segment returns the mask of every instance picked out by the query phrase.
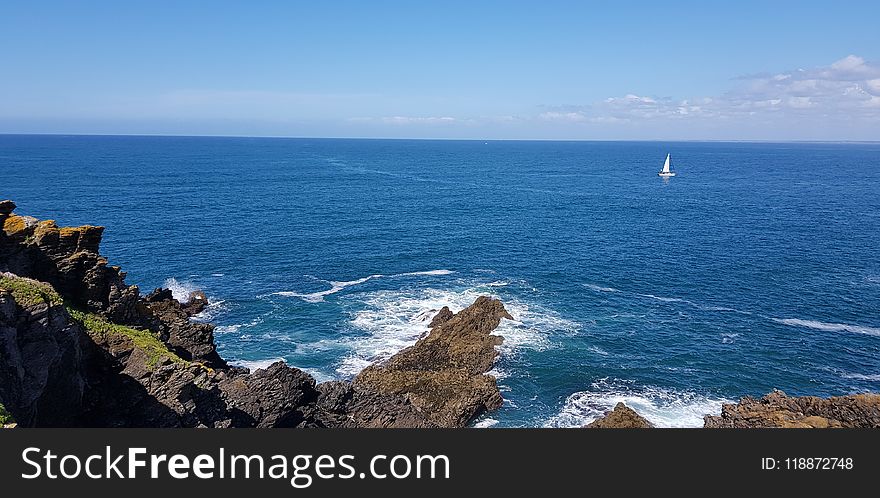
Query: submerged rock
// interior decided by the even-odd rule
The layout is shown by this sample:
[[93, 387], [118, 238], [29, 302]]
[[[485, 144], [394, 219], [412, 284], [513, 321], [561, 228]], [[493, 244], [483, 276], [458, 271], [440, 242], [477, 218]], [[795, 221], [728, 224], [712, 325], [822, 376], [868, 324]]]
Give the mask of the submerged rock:
[[704, 427], [709, 428], [835, 428], [839, 427], [856, 428], [880, 428], [880, 394], [862, 394], [824, 398], [810, 396], [790, 397], [783, 392], [777, 390], [759, 399], [744, 397], [736, 404], [724, 404], [720, 416], [705, 416]]
[[654, 428], [653, 424], [620, 401], [612, 411], [607, 412], [605, 415], [584, 426], [586, 428]]

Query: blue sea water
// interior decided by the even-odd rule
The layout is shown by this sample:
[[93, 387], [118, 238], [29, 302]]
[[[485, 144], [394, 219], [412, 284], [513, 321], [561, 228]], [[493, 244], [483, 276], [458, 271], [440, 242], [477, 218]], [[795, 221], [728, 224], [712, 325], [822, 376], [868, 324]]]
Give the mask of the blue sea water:
[[[495, 371], [506, 402], [503, 408], [476, 422], [478, 426], [571, 426], [584, 424], [622, 400], [661, 426], [701, 425], [702, 414], [719, 412], [721, 402], [780, 388], [791, 394], [835, 395], [880, 390], [880, 144], [438, 141], [162, 137], [0, 136], [0, 197], [16, 200], [18, 213], [56, 219], [61, 225], [98, 224], [107, 226], [102, 252], [145, 291], [169, 285], [180, 295], [193, 288], [203, 288], [214, 303], [200, 319], [216, 322], [220, 354], [242, 365], [260, 366], [278, 358], [312, 373], [319, 380], [353, 377], [361, 368], [415, 342], [439, 307], [464, 308], [482, 293], [500, 297], [515, 318], [498, 328], [505, 341]], [[669, 151], [679, 175], [666, 181], [655, 174]]]

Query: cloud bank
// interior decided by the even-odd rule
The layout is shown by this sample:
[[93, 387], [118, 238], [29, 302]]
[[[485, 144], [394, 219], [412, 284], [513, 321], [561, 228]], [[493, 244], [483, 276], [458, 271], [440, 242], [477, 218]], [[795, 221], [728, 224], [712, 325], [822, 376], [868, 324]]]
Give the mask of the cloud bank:
[[738, 78], [735, 87], [721, 96], [704, 96], [679, 99], [628, 94], [621, 97], [609, 97], [601, 101], [586, 105], [556, 106], [538, 115], [539, 120], [573, 123], [641, 123], [648, 121], [690, 121], [711, 119], [742, 122], [797, 122], [812, 121], [832, 123], [843, 121], [868, 125], [880, 123], [880, 67], [854, 55], [850, 55], [827, 66], [768, 74], [752, 75]]

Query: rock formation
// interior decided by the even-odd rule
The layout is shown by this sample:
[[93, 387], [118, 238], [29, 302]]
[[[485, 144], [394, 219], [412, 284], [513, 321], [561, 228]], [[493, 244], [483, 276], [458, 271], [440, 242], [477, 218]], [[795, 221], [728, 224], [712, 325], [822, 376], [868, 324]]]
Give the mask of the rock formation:
[[192, 293], [186, 303], [177, 302], [168, 290], [160, 289], [141, 297], [138, 287], [125, 284], [125, 274], [98, 253], [103, 227], [60, 228], [53, 222], [15, 215], [12, 201], [1, 201], [0, 208], [0, 306], [0, 402], [21, 426], [177, 427], [463, 427], [484, 411], [500, 407], [502, 400], [493, 377], [489, 375], [501, 338], [490, 334], [503, 318], [510, 318], [500, 301], [483, 297], [455, 316], [445, 307], [432, 321], [432, 330], [427, 336], [381, 365], [370, 367], [352, 382], [338, 381], [317, 385], [309, 374], [280, 362], [258, 371], [230, 367], [216, 352], [212, 325], [190, 320], [209, 304], [203, 293]]
[[[440, 321], [428, 334], [414, 345], [401, 351], [384, 363], [367, 367], [354, 379], [353, 387], [356, 392], [368, 393], [376, 397], [402, 397], [424, 417], [424, 423], [418, 426], [455, 427], [464, 426], [482, 413], [499, 408], [503, 401], [494, 377], [486, 374], [492, 367], [497, 353], [494, 346], [501, 344], [503, 338], [491, 334], [503, 318], [512, 319], [500, 301], [482, 295], [467, 309]], [[401, 423], [391, 420], [381, 426], [397, 426]], [[446, 315], [442, 310], [438, 317]], [[432, 323], [438, 322], [436, 316]]]
[[622, 428], [626, 429], [635, 428], [654, 428], [653, 424], [620, 401], [612, 411], [607, 412], [605, 415], [584, 426], [586, 428]]
[[863, 394], [824, 398], [810, 396], [798, 397], [790, 397], [781, 391], [775, 391], [759, 399], [744, 397], [736, 404], [724, 404], [720, 416], [705, 416], [704, 427], [709, 428], [818, 428], [861, 427], [880, 428], [880, 394]]

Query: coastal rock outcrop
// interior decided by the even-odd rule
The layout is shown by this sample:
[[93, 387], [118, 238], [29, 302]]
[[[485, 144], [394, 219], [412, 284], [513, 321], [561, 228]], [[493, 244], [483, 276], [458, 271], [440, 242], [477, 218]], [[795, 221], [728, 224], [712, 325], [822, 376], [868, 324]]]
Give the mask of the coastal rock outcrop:
[[653, 424], [620, 401], [612, 411], [606, 412], [608, 413], [583, 427], [587, 428], [654, 428]]
[[[367, 367], [352, 381], [356, 399], [360, 396], [387, 398], [402, 398], [405, 416], [413, 415], [410, 406], [425, 419], [419, 426], [454, 427], [464, 426], [483, 412], [499, 408], [504, 403], [493, 376], [485, 374], [492, 368], [497, 353], [495, 346], [500, 345], [503, 338], [491, 334], [503, 318], [512, 319], [500, 301], [482, 295], [472, 305], [437, 325], [414, 345], [399, 352], [385, 362]], [[395, 418], [381, 421], [380, 426], [387, 427], [402, 426]], [[361, 411], [355, 410], [355, 417]]]
[[2, 200], [0, 208], [0, 295], [0, 402], [21, 426], [174, 427], [462, 427], [484, 411], [497, 408], [503, 403], [494, 378], [486, 373], [492, 367], [501, 338], [491, 334], [503, 318], [511, 318], [499, 301], [484, 297], [456, 315], [445, 307], [433, 318], [431, 333], [384, 363], [368, 368], [352, 382], [338, 381], [317, 384], [309, 374], [280, 362], [254, 372], [229, 366], [216, 352], [213, 325], [190, 320], [209, 304], [203, 293], [192, 293], [184, 304], [175, 299], [168, 289], [160, 289], [142, 297], [137, 287], [125, 284], [125, 273], [98, 254], [103, 227], [60, 228], [53, 222], [13, 214], [15, 204]]
[[736, 404], [723, 404], [720, 416], [704, 416], [704, 427], [712, 428], [880, 428], [880, 394], [862, 394], [824, 398], [810, 396], [790, 397], [783, 392], [777, 390], [759, 399], [744, 397]]
[[81, 339], [83, 330], [69, 319], [60, 296], [47, 284], [5, 273], [0, 273], [0, 401], [19, 423], [26, 426], [39, 422], [44, 425], [64, 425], [78, 422], [76, 415], [81, 411], [86, 381], [83, 374]]

